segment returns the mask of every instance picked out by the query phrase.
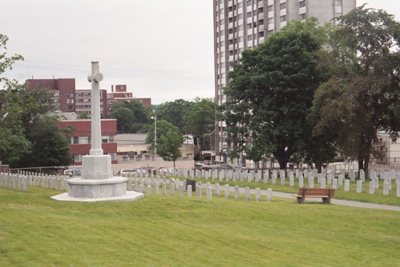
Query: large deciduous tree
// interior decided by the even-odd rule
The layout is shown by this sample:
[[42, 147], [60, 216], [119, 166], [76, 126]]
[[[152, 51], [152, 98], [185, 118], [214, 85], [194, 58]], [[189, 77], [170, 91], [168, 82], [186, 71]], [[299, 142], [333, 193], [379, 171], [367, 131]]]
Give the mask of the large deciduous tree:
[[175, 167], [175, 162], [177, 158], [181, 157], [181, 153], [180, 148], [184, 140], [183, 136], [179, 128], [164, 120], [156, 120], [154, 124], [149, 127], [147, 135], [145, 142], [150, 145], [149, 150], [155, 151], [155, 147], [157, 150], [157, 155], [161, 156], [164, 160], [169, 161], [173, 161]]
[[394, 20], [394, 17], [381, 10], [367, 9], [364, 5], [355, 9], [344, 16], [340, 17], [338, 26], [333, 36], [328, 56], [324, 62], [325, 66], [331, 70], [331, 78], [319, 87], [315, 95], [313, 113], [318, 122], [314, 130], [316, 134], [323, 134], [327, 132], [336, 134], [336, 142], [345, 156], [358, 159], [360, 169], [368, 170], [369, 162], [373, 143], [377, 138], [377, 131], [384, 131], [389, 133], [394, 141], [398, 136], [400, 125], [400, 56], [399, 50], [400, 34], [400, 23]]
[[145, 107], [138, 101], [135, 100], [131, 101], [127, 101], [119, 102], [112, 104], [111, 108], [110, 117], [117, 119], [117, 128], [119, 132], [128, 133], [134, 133], [144, 131], [148, 126], [150, 119], [151, 110], [149, 107]]
[[163, 120], [167, 121], [180, 129], [183, 134], [187, 129], [185, 123], [184, 118], [189, 111], [193, 104], [192, 102], [181, 99], [179, 99], [174, 101], [168, 102], [166, 102], [157, 106], [156, 111], [156, 115], [159, 120]]
[[13, 64], [17, 61], [24, 59], [19, 55], [15, 55], [8, 57], [6, 53], [7, 36], [0, 34], [0, 82], [4, 82], [4, 86], [0, 92], [0, 160], [8, 164], [12, 167], [25, 167], [38, 166], [61, 165], [68, 165], [71, 160], [69, 149], [65, 136], [62, 132], [56, 125], [57, 120], [45, 114], [50, 111], [51, 103], [51, 95], [50, 91], [43, 88], [35, 90], [27, 90], [25, 85], [1, 76], [6, 69], [11, 69]]
[[215, 120], [215, 116], [216, 110], [214, 102], [210, 99], [205, 98], [203, 99], [197, 98], [188, 112], [184, 118], [186, 127], [188, 129], [192, 132], [193, 136], [198, 139], [198, 143], [200, 148], [200, 154], [202, 150], [209, 149], [209, 140], [208, 136], [214, 128]]
[[321, 82], [321, 78], [316, 68], [319, 56], [319, 52], [322, 48], [326, 33], [325, 28], [319, 27], [316, 19], [311, 19], [303, 22], [297, 21], [290, 23], [280, 31], [269, 36], [265, 43], [257, 48], [244, 51], [239, 61], [234, 67], [233, 71], [229, 73], [230, 82], [225, 91], [227, 98], [224, 108], [223, 117], [226, 122], [227, 139], [230, 157], [237, 157], [240, 152], [245, 151], [248, 158], [258, 161], [264, 157], [272, 154], [277, 160], [281, 168], [286, 168], [288, 162], [293, 154], [302, 150], [310, 134], [307, 118], [312, 102], [314, 92]]

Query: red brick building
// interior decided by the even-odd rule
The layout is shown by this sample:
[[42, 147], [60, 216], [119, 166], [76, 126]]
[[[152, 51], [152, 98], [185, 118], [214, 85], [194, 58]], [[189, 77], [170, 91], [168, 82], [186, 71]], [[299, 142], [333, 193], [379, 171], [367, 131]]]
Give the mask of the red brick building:
[[49, 89], [53, 91], [53, 103], [55, 110], [60, 110], [63, 112], [75, 112], [75, 79], [69, 78], [65, 78], [63, 79], [30, 79], [26, 80], [27, 88], [28, 90], [39, 89]]
[[[59, 127], [64, 129], [70, 126], [74, 128], [74, 130], [72, 134], [67, 140], [70, 146], [72, 156], [74, 165], [82, 165], [82, 156], [89, 154], [91, 146], [91, 120], [66, 120], [58, 123]], [[117, 133], [117, 123], [115, 119], [101, 119], [102, 145], [103, 153], [111, 156], [112, 164], [117, 164], [117, 144], [115, 141], [115, 136]]]
[[[83, 90], [79, 89], [80, 90], [76, 90], [76, 92], [75, 96], [76, 102], [75, 106], [77, 115], [78, 115], [85, 112], [91, 117], [91, 94], [92, 90], [90, 89]], [[108, 114], [107, 95], [107, 91], [104, 89], [100, 89], [100, 106], [101, 114], [102, 112], [104, 118], [108, 118]]]
[[[87, 112], [90, 118], [91, 108], [91, 89], [76, 90], [75, 79], [71, 78], [64, 78], [62, 79], [30, 79], [26, 80], [28, 90], [39, 89], [48, 89], [52, 90], [53, 95], [51, 100], [51, 104], [54, 110], [59, 110], [66, 113], [75, 112], [79, 115], [80, 113]], [[127, 92], [127, 85], [116, 85], [114, 90], [114, 86], [111, 86], [111, 93], [107, 93], [107, 90], [101, 88], [100, 93], [101, 111], [104, 118], [108, 117], [111, 104], [115, 102], [130, 101], [137, 101], [146, 107], [151, 107], [151, 98], [134, 98], [132, 92]]]
[[134, 95], [130, 92], [127, 92], [127, 86], [125, 85], [115, 85], [115, 90], [114, 92], [114, 87], [112, 84], [111, 89], [111, 93], [107, 93], [107, 104], [109, 108], [111, 107], [112, 103], [126, 101], [137, 101], [141, 103], [145, 107], [151, 107], [151, 98], [137, 98], [132, 96]]

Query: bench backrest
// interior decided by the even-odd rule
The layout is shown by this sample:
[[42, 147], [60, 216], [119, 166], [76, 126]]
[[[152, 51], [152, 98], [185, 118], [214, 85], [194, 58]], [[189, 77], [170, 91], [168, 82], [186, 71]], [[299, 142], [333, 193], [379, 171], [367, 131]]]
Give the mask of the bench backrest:
[[335, 192], [335, 189], [327, 188], [299, 188], [298, 195], [313, 196], [324, 196], [333, 197]]

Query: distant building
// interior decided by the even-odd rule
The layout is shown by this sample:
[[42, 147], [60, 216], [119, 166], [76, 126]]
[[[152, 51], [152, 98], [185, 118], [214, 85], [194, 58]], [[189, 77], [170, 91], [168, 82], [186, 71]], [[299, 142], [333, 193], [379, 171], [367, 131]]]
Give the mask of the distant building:
[[[83, 90], [79, 89], [80, 90], [76, 90], [75, 96], [76, 102], [75, 106], [76, 108], [76, 112], [78, 115], [82, 113], [87, 113], [91, 118], [91, 94], [92, 90], [90, 89]], [[107, 95], [107, 90], [103, 89], [100, 89], [100, 106], [101, 114], [102, 112], [104, 118], [107, 118], [109, 113]]]
[[[60, 110], [61, 112], [66, 113], [76, 112], [78, 115], [82, 113], [87, 113], [89, 118], [91, 114], [91, 89], [76, 89], [75, 79], [71, 78], [65, 78], [63, 79], [30, 79], [26, 80], [27, 88], [28, 90], [39, 89], [48, 89], [52, 91], [51, 103], [49, 103], [54, 111]], [[146, 107], [151, 107], [151, 98], [139, 98], [133, 97], [133, 92], [127, 92], [127, 85], [116, 85], [114, 90], [114, 86], [111, 87], [111, 93], [107, 93], [107, 89], [100, 89], [100, 107], [104, 118], [108, 117], [110, 108], [112, 103], [126, 101], [137, 101]]]
[[[63, 129], [68, 128], [69, 126], [73, 127], [74, 131], [67, 139], [69, 144], [74, 165], [82, 165], [82, 156], [89, 154], [91, 147], [91, 120], [65, 120], [58, 123], [58, 126]], [[112, 164], [117, 164], [117, 144], [115, 141], [115, 137], [117, 133], [117, 123], [115, 119], [101, 119], [102, 143], [102, 147], [104, 154], [107, 154], [111, 156]]]
[[141, 103], [145, 107], [151, 107], [151, 98], [137, 98], [132, 96], [134, 95], [130, 92], [127, 92], [127, 86], [125, 85], [115, 85], [115, 90], [114, 92], [114, 87], [112, 84], [111, 89], [111, 93], [107, 93], [107, 102], [109, 109], [113, 103], [127, 101], [137, 101]]
[[41, 89], [47, 89], [51, 90], [53, 94], [51, 107], [55, 110], [60, 110], [63, 112], [75, 112], [75, 79], [69, 78], [64, 79], [30, 79], [26, 80], [27, 88], [28, 90]]

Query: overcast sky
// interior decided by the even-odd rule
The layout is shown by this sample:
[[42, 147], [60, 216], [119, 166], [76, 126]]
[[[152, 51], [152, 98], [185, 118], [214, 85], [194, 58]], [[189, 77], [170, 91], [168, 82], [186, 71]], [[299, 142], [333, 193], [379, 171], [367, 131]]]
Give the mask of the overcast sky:
[[[105, 76], [100, 88], [110, 91], [111, 85], [125, 84], [135, 97], [151, 97], [153, 105], [181, 98], [191, 100], [197, 97], [214, 97], [213, 56], [213, 17], [211, 0], [116, 0], [112, 1], [86, 0], [0, 0], [1, 15], [0, 20], [0, 33], [9, 36], [8, 49], [9, 55], [16, 53], [23, 55], [26, 61], [15, 64], [13, 70], [6, 73], [7, 77], [23, 81], [32, 77], [38, 79], [65, 78], [76, 78], [76, 89], [90, 89], [90, 84], [87, 79], [91, 69], [91, 61], [100, 61], [100, 71]], [[386, 10], [400, 20], [400, 0], [357, 0], [358, 5], [367, 2], [370, 7]]]

